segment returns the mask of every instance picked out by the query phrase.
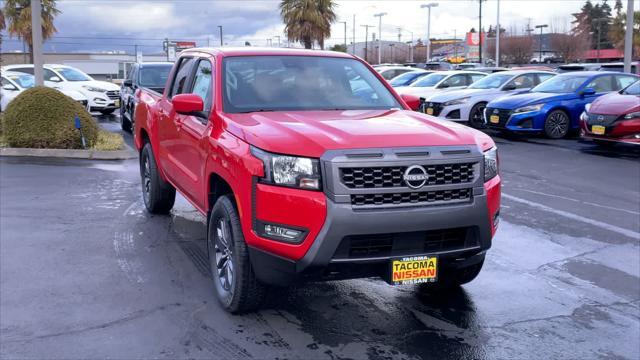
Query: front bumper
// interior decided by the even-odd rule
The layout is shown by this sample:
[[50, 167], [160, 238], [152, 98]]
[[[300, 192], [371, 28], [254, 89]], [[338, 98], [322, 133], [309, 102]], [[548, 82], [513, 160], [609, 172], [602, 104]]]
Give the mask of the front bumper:
[[95, 92], [88, 92], [88, 91], [83, 94], [89, 99], [89, 105], [90, 111], [100, 111], [116, 109], [120, 108], [120, 96], [119, 91], [109, 91], [105, 93]]
[[[307, 229], [307, 236], [299, 245], [281, 244], [300, 256], [293, 256], [283, 253], [273, 240], [258, 238], [255, 228], [251, 235], [250, 258], [257, 277], [265, 283], [284, 286], [293, 282], [323, 279], [338, 279], [382, 275], [390, 260], [397, 257], [431, 254], [439, 255], [442, 268], [470, 266], [482, 260], [487, 249], [491, 247], [492, 237], [496, 229], [500, 203], [500, 180], [499, 176], [485, 183], [479, 174], [483, 174], [482, 165], [478, 163], [477, 176], [471, 185], [473, 194], [469, 201], [448, 204], [365, 207], [353, 206], [349, 196], [339, 191], [340, 185], [326, 181], [325, 193], [279, 188], [262, 184], [255, 185], [254, 205], [255, 209], [254, 224], [270, 223]], [[450, 232], [460, 234], [455, 246], [437, 246], [424, 240], [432, 236]], [[379, 238], [394, 239], [386, 243], [384, 251], [380, 250]], [[356, 240], [360, 252], [354, 252]], [[325, 164], [325, 174], [332, 174]]]
[[[513, 113], [511, 110], [507, 109], [485, 108], [485, 113], [484, 117], [487, 127], [491, 129], [502, 130], [506, 130], [514, 132], [539, 132], [543, 130], [547, 112], [544, 110], [521, 113]], [[492, 116], [497, 116], [498, 118], [497, 122], [492, 121]]]
[[[581, 137], [585, 139], [607, 141], [619, 142], [637, 145], [640, 145], [640, 118], [624, 119], [620, 116], [603, 115], [601, 120], [597, 114], [590, 116], [583, 112], [580, 118], [580, 131]], [[604, 134], [596, 134], [592, 131], [594, 126], [604, 127]]]
[[465, 103], [461, 104], [445, 106], [444, 103], [431, 102], [427, 101], [425, 103], [425, 113], [436, 117], [439, 119], [444, 120], [460, 122], [467, 122], [469, 119], [469, 115], [470, 109], [469, 105]]

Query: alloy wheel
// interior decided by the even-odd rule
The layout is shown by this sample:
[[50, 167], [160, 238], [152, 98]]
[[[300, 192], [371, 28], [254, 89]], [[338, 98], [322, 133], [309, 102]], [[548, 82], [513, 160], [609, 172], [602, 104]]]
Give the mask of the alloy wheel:
[[217, 276], [223, 291], [232, 292], [235, 278], [235, 269], [233, 260], [232, 243], [229, 222], [223, 217], [217, 221], [215, 234], [214, 249], [215, 256], [211, 259], [215, 261], [212, 267], [212, 270], [217, 271]]
[[143, 196], [146, 204], [147, 203], [148, 203], [150, 197], [151, 187], [151, 171], [149, 161], [149, 157], [144, 155], [143, 160], [142, 168], [143, 176], [142, 182], [143, 190]]
[[551, 113], [545, 124], [546, 132], [551, 138], [560, 138], [564, 137], [567, 133], [569, 128], [569, 124], [568, 117], [563, 112], [558, 111]]

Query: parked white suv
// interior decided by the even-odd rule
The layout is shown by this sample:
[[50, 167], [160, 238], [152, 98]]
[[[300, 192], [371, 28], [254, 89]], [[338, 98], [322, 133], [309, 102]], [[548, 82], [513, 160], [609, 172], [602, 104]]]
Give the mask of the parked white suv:
[[[109, 114], [120, 108], [120, 87], [115, 84], [103, 81], [99, 81], [95, 80], [85, 73], [75, 68], [66, 65], [44, 64], [44, 76], [45, 86], [67, 91], [71, 90], [80, 92], [88, 99], [90, 111], [98, 111], [104, 114]], [[33, 74], [35, 67], [31, 64], [20, 64], [2, 67], [2, 71], [12, 71]]]
[[497, 98], [525, 92], [542, 82], [554, 77], [555, 73], [541, 71], [521, 70], [499, 72], [489, 75], [474, 83], [465, 89], [434, 94], [426, 98], [425, 105], [425, 112], [441, 119], [468, 123], [471, 127], [478, 128], [484, 127], [483, 111], [487, 103]]
[[[3, 68], [1, 76], [0, 101], [0, 111], [4, 111], [10, 102], [25, 90], [34, 86], [35, 82], [33, 75], [19, 72], [9, 71], [4, 71]], [[65, 95], [76, 101], [86, 108], [88, 107], [88, 101], [86, 97], [79, 92], [71, 90], [59, 90]]]

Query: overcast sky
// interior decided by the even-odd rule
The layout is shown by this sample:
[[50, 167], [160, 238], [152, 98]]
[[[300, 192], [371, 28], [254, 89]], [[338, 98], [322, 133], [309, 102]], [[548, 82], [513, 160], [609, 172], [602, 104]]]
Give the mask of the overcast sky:
[[[116, 49], [133, 52], [133, 44], [138, 44], [145, 53], [160, 52], [163, 38], [194, 40], [201, 46], [219, 44], [218, 25], [223, 25], [224, 41], [230, 45], [243, 45], [246, 40], [253, 45], [266, 45], [267, 38], [272, 38], [275, 45], [279, 34], [284, 39], [283, 29], [278, 10], [279, 1], [267, 0], [230, 0], [222, 1], [200, 0], [58, 0], [61, 13], [55, 21], [59, 32], [46, 46], [46, 50], [67, 51], [84, 51]], [[452, 37], [455, 31], [459, 37], [472, 27], [478, 27], [478, 0], [422, 0], [418, 1], [390, 0], [369, 1], [351, 0], [340, 0], [337, 7], [338, 21], [347, 21], [347, 42], [353, 41], [353, 15], [356, 14], [356, 41], [364, 41], [364, 24], [376, 26], [369, 30], [378, 33], [378, 19], [372, 15], [382, 12], [388, 13], [383, 17], [382, 38], [390, 40], [398, 40], [398, 27], [402, 27], [402, 41], [410, 40], [412, 31], [415, 39], [425, 38], [427, 25], [427, 10], [419, 8], [422, 3], [437, 2], [440, 6], [432, 9], [431, 37]], [[522, 31], [529, 20], [532, 26], [539, 24], [553, 24], [558, 28], [568, 28], [572, 13], [577, 12], [583, 4], [584, 0], [500, 0], [502, 27]], [[483, 27], [496, 24], [497, 0], [487, 0], [483, 5]], [[332, 38], [328, 40], [328, 44], [344, 42], [344, 25], [336, 22], [332, 29]], [[21, 48], [21, 43], [4, 38], [3, 47], [5, 51]], [[615, 0], [610, 0], [612, 7]]]

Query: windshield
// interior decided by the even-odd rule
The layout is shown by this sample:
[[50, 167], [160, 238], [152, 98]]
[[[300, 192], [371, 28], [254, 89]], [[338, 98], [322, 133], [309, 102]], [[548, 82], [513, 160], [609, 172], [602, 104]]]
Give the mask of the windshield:
[[10, 75], [6, 76], [6, 77], [14, 82], [21, 88], [25, 89], [33, 87], [35, 85], [34, 76], [29, 74], [21, 74], [19, 75]]
[[140, 69], [139, 74], [139, 80], [140, 86], [150, 88], [164, 88], [166, 84], [172, 65], [168, 64], [166, 65], [146, 65]]
[[590, 76], [557, 76], [550, 79], [533, 88], [531, 91], [534, 92], [557, 93], [568, 93], [575, 92]]
[[411, 84], [412, 87], [432, 87], [434, 86], [443, 79], [447, 76], [447, 75], [435, 73], [432, 73]]
[[640, 95], [640, 81], [635, 81], [637, 82], [633, 83], [626, 88], [622, 91], [622, 94], [627, 95]]
[[398, 76], [392, 79], [389, 83], [393, 86], [399, 86], [408, 85], [412, 83], [417, 80], [420, 76], [425, 76], [428, 74], [420, 71], [413, 71], [411, 72], [405, 73]]
[[65, 79], [68, 81], [89, 81], [94, 80], [86, 74], [78, 70], [72, 68], [60, 67], [58, 68], [52, 68], [56, 71]]
[[237, 113], [263, 111], [308, 110], [357, 110], [403, 108], [391, 93], [365, 65], [355, 59], [308, 56], [242, 56], [225, 58], [223, 64], [223, 89], [224, 111], [228, 113]]
[[485, 77], [475, 82], [467, 88], [472, 89], [493, 89], [501, 87], [501, 86], [514, 76], [512, 75], [494, 74]]

